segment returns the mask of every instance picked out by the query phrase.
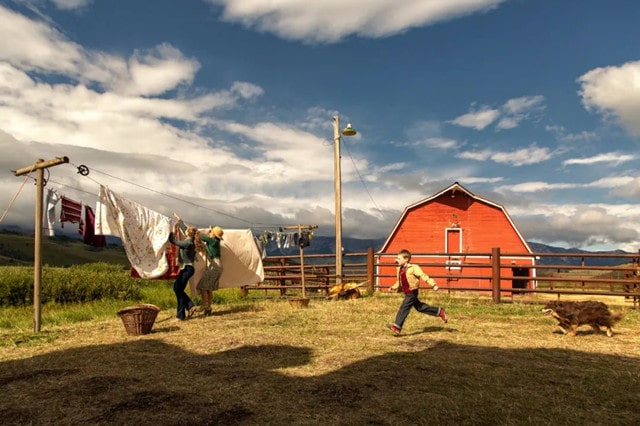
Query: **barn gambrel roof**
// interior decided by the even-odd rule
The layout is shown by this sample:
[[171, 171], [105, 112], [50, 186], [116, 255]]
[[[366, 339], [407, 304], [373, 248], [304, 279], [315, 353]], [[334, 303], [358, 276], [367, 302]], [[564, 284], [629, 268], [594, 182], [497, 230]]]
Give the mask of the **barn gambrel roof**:
[[392, 238], [396, 233], [398, 228], [409, 211], [415, 208], [428, 203], [433, 200], [448, 192], [459, 192], [464, 193], [477, 201], [497, 208], [501, 210], [509, 222], [523, 244], [526, 248], [528, 253], [533, 253], [527, 242], [514, 222], [506, 210], [504, 206], [500, 204], [480, 196], [474, 194], [457, 182], [454, 182], [453, 184], [430, 197], [419, 201], [406, 207], [382, 246], [379, 252], [384, 252], [387, 248]]

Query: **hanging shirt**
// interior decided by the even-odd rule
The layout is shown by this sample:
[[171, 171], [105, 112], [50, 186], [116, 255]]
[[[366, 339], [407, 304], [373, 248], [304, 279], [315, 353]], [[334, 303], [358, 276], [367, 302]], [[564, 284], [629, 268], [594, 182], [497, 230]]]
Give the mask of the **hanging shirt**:
[[61, 226], [64, 227], [64, 222], [79, 223], [82, 218], [82, 203], [69, 199], [68, 197], [62, 196], [61, 199], [61, 213], [60, 218]]
[[47, 193], [45, 198], [46, 210], [46, 215], [45, 219], [47, 223], [46, 222], [46, 227], [48, 230], [48, 235], [51, 237], [55, 236], [55, 208], [57, 204], [60, 200], [60, 195], [56, 191], [51, 189], [47, 189]]
[[79, 233], [83, 236], [83, 242], [94, 247], [106, 247], [106, 240], [104, 235], [95, 235], [95, 216], [93, 210], [88, 206], [84, 206], [85, 212], [84, 219], [80, 223], [79, 229]]
[[169, 269], [165, 251], [171, 229], [171, 223], [170, 218], [125, 198], [118, 196], [107, 187], [101, 186], [99, 200], [96, 211], [95, 233], [99, 235], [112, 235], [120, 237], [129, 261], [140, 277], [145, 278], [156, 278], [166, 273]]

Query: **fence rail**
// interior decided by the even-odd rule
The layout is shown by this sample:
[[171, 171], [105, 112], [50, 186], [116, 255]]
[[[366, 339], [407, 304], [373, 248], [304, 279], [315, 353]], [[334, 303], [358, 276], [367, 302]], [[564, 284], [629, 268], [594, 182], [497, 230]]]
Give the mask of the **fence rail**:
[[[490, 292], [495, 303], [499, 303], [504, 295], [540, 293], [562, 295], [586, 295], [621, 296], [633, 302], [633, 308], [640, 304], [640, 254], [550, 253], [501, 253], [499, 248], [494, 248], [491, 253], [414, 253], [414, 258], [441, 258], [443, 261], [415, 262], [422, 267], [436, 270], [429, 275], [436, 280], [441, 290], [451, 292], [458, 291], [484, 293]], [[325, 293], [339, 282], [362, 282], [371, 292], [388, 290], [388, 286], [379, 284], [381, 279], [395, 279], [395, 275], [379, 273], [380, 268], [395, 266], [388, 254], [377, 254], [371, 249], [366, 252], [348, 254], [343, 257], [341, 281], [336, 275], [335, 256], [331, 254], [304, 255], [303, 269], [298, 255], [268, 256], [263, 260], [265, 275], [263, 283], [243, 288], [247, 290], [277, 290], [282, 297], [292, 290], [301, 290], [303, 280], [305, 289]], [[509, 275], [501, 272], [514, 266], [511, 262], [516, 258], [534, 258], [539, 261], [526, 267], [531, 271], [531, 276]], [[538, 264], [541, 258], [579, 259], [580, 265], [560, 264]], [[588, 264], [594, 261], [604, 259], [620, 260], [619, 264], [608, 266]], [[480, 284], [476, 286], [454, 285], [463, 280], [474, 280]], [[526, 284], [525, 288], [514, 288], [503, 283], [514, 281]], [[468, 259], [472, 261], [461, 261], [454, 266], [446, 261], [451, 258]], [[474, 274], [464, 273], [465, 268], [473, 268]]]

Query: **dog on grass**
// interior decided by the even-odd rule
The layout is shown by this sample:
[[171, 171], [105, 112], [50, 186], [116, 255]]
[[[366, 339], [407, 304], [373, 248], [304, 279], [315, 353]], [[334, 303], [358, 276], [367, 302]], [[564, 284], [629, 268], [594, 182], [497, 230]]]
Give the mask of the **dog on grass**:
[[584, 325], [588, 325], [592, 327], [596, 335], [601, 331], [600, 327], [606, 327], [607, 336], [611, 337], [613, 334], [612, 326], [623, 318], [621, 313], [612, 314], [606, 304], [598, 301], [583, 301], [579, 302], [571, 301], [548, 301], [543, 307], [542, 312], [546, 315], [550, 315], [558, 321], [558, 325], [562, 332], [571, 336], [575, 336], [579, 326]]

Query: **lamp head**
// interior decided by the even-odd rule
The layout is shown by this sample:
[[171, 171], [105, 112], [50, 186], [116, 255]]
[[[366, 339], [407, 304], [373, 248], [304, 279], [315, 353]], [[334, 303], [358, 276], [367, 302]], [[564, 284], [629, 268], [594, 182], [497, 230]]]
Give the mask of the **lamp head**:
[[342, 130], [342, 134], [345, 136], [352, 136], [356, 134], [357, 133], [355, 129], [352, 128], [351, 123], [348, 123], [346, 127]]

